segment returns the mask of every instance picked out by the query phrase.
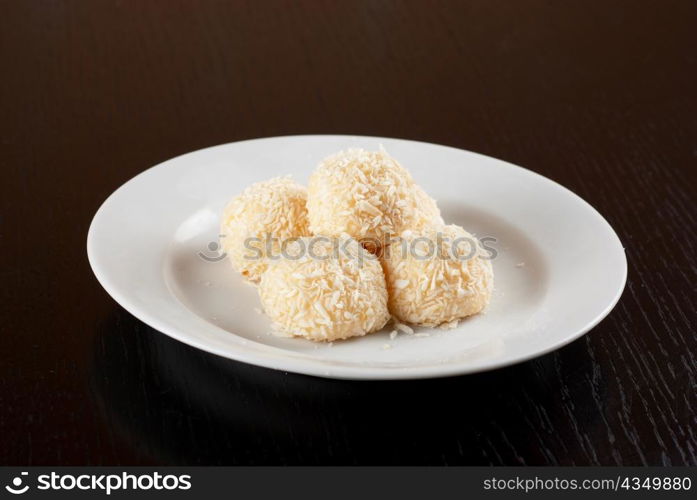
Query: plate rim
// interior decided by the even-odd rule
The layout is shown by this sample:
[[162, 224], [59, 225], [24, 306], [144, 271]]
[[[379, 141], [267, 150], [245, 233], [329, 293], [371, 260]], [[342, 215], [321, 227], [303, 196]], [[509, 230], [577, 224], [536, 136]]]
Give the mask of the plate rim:
[[[292, 134], [247, 139], [219, 144], [184, 153], [167, 159], [148, 168], [130, 178], [113, 191], [100, 205], [92, 219], [87, 233], [86, 246], [88, 261], [97, 281], [116, 302], [133, 316], [159, 332], [193, 347], [227, 359], [277, 370], [327, 378], [353, 380], [395, 380], [437, 378], [478, 373], [498, 369], [538, 358], [563, 347], [582, 337], [605, 319], [618, 303], [626, 287], [628, 272], [626, 249], [615, 230], [600, 212], [583, 198], [556, 181], [529, 169], [498, 158], [464, 149], [442, 144], [402, 138], [353, 134]], [[444, 148], [480, 157], [488, 161], [493, 160], [512, 168], [519, 169], [561, 190], [579, 202], [605, 225], [621, 249], [622, 263], [621, 281], [613, 297], [601, 311], [581, 328], [538, 350], [504, 359], [475, 364], [464, 361], [441, 365], [430, 365], [411, 367], [364, 367], [341, 365], [333, 366], [328, 370], [326, 361], [314, 360], [316, 364], [290, 357], [264, 356], [262, 352], [251, 355], [243, 351], [229, 352], [198, 341], [188, 336], [185, 331], [163, 321], [156, 315], [134, 305], [129, 298], [114, 285], [101, 267], [95, 263], [97, 249], [94, 234], [100, 218], [119, 194], [138, 179], [156, 169], [166, 168], [167, 164], [188, 156], [236, 144], [283, 139], [309, 139], [313, 138], [356, 139], [400, 141]]]

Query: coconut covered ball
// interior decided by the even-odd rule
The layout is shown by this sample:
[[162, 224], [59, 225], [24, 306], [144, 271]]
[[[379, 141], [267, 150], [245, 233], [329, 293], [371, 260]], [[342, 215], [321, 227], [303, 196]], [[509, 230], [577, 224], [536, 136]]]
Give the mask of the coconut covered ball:
[[286, 244], [280, 258], [276, 260], [269, 259], [269, 265], [260, 282], [258, 290], [264, 311], [274, 323], [275, 329], [281, 335], [302, 337], [315, 341], [330, 341], [363, 335], [381, 329], [390, 318], [387, 306], [387, 293], [383, 271], [377, 258], [364, 250], [356, 240], [345, 236], [337, 238], [317, 237], [299, 239]]
[[415, 219], [414, 181], [408, 171], [384, 151], [371, 152], [361, 149], [349, 149], [325, 158], [310, 177], [308, 188], [308, 210], [311, 231], [315, 234], [337, 236], [345, 233], [359, 241], [370, 240], [377, 242], [378, 246], [411, 225]]
[[250, 186], [228, 203], [224, 210], [220, 229], [222, 250], [227, 254], [233, 267], [250, 281], [257, 282], [267, 266], [267, 253], [277, 254], [280, 248], [281, 242], [289, 238], [310, 235], [306, 206], [307, 194], [306, 189], [289, 178], [283, 177], [257, 183]]
[[489, 302], [493, 288], [493, 269], [487, 253], [476, 239], [458, 225], [432, 226], [419, 231], [407, 231], [383, 253], [382, 260], [389, 296], [389, 310], [400, 321], [426, 326], [436, 326], [453, 322], [482, 311]]

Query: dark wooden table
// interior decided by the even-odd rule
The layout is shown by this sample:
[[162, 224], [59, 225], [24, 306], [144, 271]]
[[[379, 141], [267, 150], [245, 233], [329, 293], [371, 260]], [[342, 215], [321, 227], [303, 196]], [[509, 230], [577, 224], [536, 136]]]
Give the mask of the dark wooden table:
[[[695, 265], [697, 142], [697, 4], [693, 1], [591, 1], [495, 0], [438, 2], [344, 1], [14, 1], [0, 2], [0, 258], [0, 464], [697, 464]], [[512, 161], [558, 181], [588, 200], [609, 220], [626, 246], [630, 273], [625, 293], [614, 312], [586, 336], [555, 353], [499, 371], [449, 379], [392, 383], [340, 382], [277, 372], [224, 360], [173, 341], [130, 316], [102, 290], [87, 265], [85, 242], [89, 221], [100, 204], [119, 185], [141, 171], [172, 156], [214, 144], [250, 138], [300, 133], [349, 133], [400, 137], [448, 144]]]

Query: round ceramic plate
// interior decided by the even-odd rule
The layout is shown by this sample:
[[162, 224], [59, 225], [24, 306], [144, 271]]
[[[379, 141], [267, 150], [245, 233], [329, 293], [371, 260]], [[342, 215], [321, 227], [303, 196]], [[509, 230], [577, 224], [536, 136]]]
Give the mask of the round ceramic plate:
[[[174, 158], [148, 170], [124, 184], [105, 201], [93, 219], [87, 241], [88, 256], [95, 275], [109, 294], [133, 315], [163, 333], [195, 347], [230, 359], [281, 370], [334, 378], [361, 379], [398, 379], [446, 376], [488, 370], [529, 359], [565, 345], [587, 332], [608, 314], [619, 299], [625, 284], [627, 268], [623, 247], [613, 229], [593, 207], [562, 186], [529, 170], [486, 156], [439, 145], [388, 138], [347, 136], [291, 136], [252, 140], [213, 147]], [[445, 222], [458, 224], [479, 237], [496, 238], [486, 245], [494, 248], [495, 293], [486, 312], [461, 322], [452, 330], [415, 327], [415, 333], [390, 338], [391, 326], [365, 337], [326, 344], [273, 336], [269, 319], [262, 314], [255, 287], [244, 283], [217, 251], [219, 220], [225, 203], [253, 182], [287, 174], [304, 184], [321, 158], [345, 148], [358, 147], [374, 150], [381, 146], [411, 171], [416, 181], [439, 203]]]

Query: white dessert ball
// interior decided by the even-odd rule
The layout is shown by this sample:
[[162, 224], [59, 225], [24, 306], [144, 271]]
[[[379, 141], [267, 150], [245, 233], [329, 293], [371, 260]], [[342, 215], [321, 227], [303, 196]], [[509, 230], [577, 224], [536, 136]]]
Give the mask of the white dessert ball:
[[255, 283], [267, 267], [267, 255], [269, 251], [278, 254], [281, 242], [289, 238], [309, 235], [309, 221], [306, 208], [307, 194], [306, 188], [286, 177], [281, 177], [254, 184], [248, 187], [239, 195], [233, 198], [224, 209], [220, 230], [221, 248], [227, 255], [233, 267], [246, 278]]
[[360, 149], [349, 149], [325, 158], [310, 177], [308, 188], [308, 211], [311, 231], [315, 234], [334, 236], [346, 233], [359, 241], [371, 240], [380, 245], [392, 236], [411, 226], [415, 218], [414, 182], [410, 174], [394, 159], [384, 151], [371, 152]]
[[400, 321], [426, 326], [436, 326], [458, 320], [482, 311], [489, 303], [493, 289], [493, 271], [489, 255], [482, 247], [479, 241], [457, 225], [430, 226], [418, 231], [406, 231], [383, 252], [382, 260], [389, 296], [389, 310]]
[[281, 335], [302, 337], [315, 341], [330, 341], [363, 335], [381, 329], [390, 318], [387, 305], [387, 293], [383, 271], [377, 258], [362, 248], [357, 241], [347, 236], [337, 238], [319, 237], [302, 238], [287, 242], [279, 259], [269, 259], [269, 265], [260, 282], [258, 290], [264, 311], [274, 323], [275, 329]]

